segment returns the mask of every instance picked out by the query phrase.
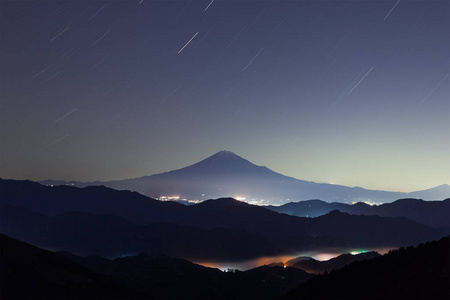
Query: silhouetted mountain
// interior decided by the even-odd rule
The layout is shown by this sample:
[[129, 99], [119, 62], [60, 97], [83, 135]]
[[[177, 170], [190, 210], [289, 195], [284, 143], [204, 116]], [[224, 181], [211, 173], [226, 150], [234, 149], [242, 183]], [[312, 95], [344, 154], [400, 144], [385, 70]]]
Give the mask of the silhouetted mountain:
[[[419, 241], [411, 236], [427, 236], [430, 228], [405, 218], [395, 218], [374, 216], [352, 215], [335, 210], [327, 214], [316, 218], [306, 219], [310, 221], [309, 226], [305, 231], [314, 236], [328, 236], [338, 240], [343, 241], [358, 248], [376, 247], [383, 244], [398, 247], [400, 242], [403, 245], [417, 244]], [[435, 239], [441, 237], [442, 233], [438, 231], [434, 231], [434, 237], [426, 239], [421, 239], [421, 241], [426, 241]]]
[[133, 298], [137, 296], [124, 285], [111, 277], [85, 267], [75, 263], [71, 260], [51, 252], [34, 247], [4, 235], [0, 233], [0, 299], [102, 299]]
[[342, 212], [346, 212], [351, 214], [376, 215], [386, 217], [405, 217], [431, 227], [440, 228], [450, 228], [450, 198], [442, 201], [426, 201], [415, 199], [403, 199], [377, 206], [371, 206], [360, 202], [352, 205], [341, 203], [329, 203], [319, 200], [313, 200], [287, 203], [281, 206], [267, 206], [268, 209], [281, 213], [302, 217], [316, 217], [337, 209]]
[[354, 204], [350, 204], [335, 202], [330, 203], [322, 200], [315, 199], [313, 200], [308, 200], [296, 202], [291, 202], [278, 206], [274, 206], [270, 205], [265, 207], [273, 211], [301, 217], [317, 217], [325, 214], [333, 210], [338, 210], [343, 212], [347, 212], [353, 214], [362, 214], [359, 213], [371, 205], [361, 202]]
[[125, 255], [135, 255], [144, 251], [150, 253], [161, 253], [191, 259], [238, 260], [270, 255], [274, 255], [282, 251], [275, 243], [248, 231], [237, 229], [216, 228], [207, 230], [185, 225], [181, 225], [169, 223], [155, 223], [144, 226], [138, 226], [120, 217], [109, 215], [96, 215], [79, 212], [70, 212], [50, 217], [33, 212], [26, 208], [16, 207], [6, 203], [1, 203], [0, 232], [40, 247], [56, 250], [65, 250], [82, 255], [100, 255], [106, 257], [119, 257]]
[[[218, 201], [206, 201], [198, 205], [186, 206], [171, 202], [163, 202], [151, 199], [136, 193], [125, 191], [118, 191], [103, 187], [93, 187], [79, 188], [68, 186], [49, 187], [28, 181], [0, 180], [1, 203], [15, 206], [28, 207], [31, 211], [53, 216], [63, 213], [67, 213], [75, 211], [97, 214], [112, 214], [125, 218], [131, 222], [141, 224], [149, 224], [159, 222], [171, 222], [186, 225], [190, 225], [208, 229], [223, 228], [237, 229], [261, 233], [270, 238], [297, 240], [306, 240], [308, 236], [304, 233], [294, 232], [283, 230], [283, 228], [298, 227], [302, 220], [295, 217], [278, 214], [261, 207], [251, 205], [231, 199], [222, 199]], [[10, 218], [12, 223], [20, 221], [27, 222], [28, 218], [19, 218]], [[44, 246], [33, 241], [28, 241], [40, 246]], [[6, 218], [2, 221], [6, 222]]]
[[142, 195], [136, 192], [124, 191], [119, 191], [101, 186], [91, 186], [83, 188], [78, 188], [71, 186], [44, 186], [38, 183], [26, 180], [25, 181], [7, 180], [0, 179], [0, 201], [3, 203], [8, 203], [18, 206], [27, 207], [33, 211], [48, 215], [54, 215], [67, 212], [80, 211], [95, 214], [109, 214], [123, 217], [135, 223], [142, 224], [147, 224], [155, 222], [176, 220], [179, 214], [185, 210], [187, 206], [171, 201], [163, 202]]
[[273, 212], [267, 209], [231, 199], [218, 199], [187, 207], [186, 214], [181, 215], [177, 223], [153, 223], [145, 226], [134, 224], [120, 217], [109, 215], [96, 215], [80, 212], [70, 212], [49, 217], [5, 202], [1, 202], [2, 217], [0, 223], [1, 232], [47, 249], [65, 250], [84, 255], [98, 255], [112, 257], [139, 253], [145, 251], [151, 253], [163, 253], [189, 259], [234, 260], [331, 247], [362, 248], [410, 245], [433, 239], [440, 236], [440, 232], [404, 218], [384, 218], [376, 216], [357, 216], [335, 211], [317, 218], [301, 218]]
[[411, 193], [405, 193], [369, 190], [358, 187], [351, 187], [329, 184], [320, 184], [308, 181], [300, 180], [282, 175], [262, 166], [257, 166], [229, 151], [221, 151], [193, 165], [174, 171], [131, 179], [103, 182], [70, 182], [47, 180], [40, 182], [49, 185], [69, 184], [81, 187], [92, 185], [102, 185], [116, 189], [137, 191], [143, 194], [153, 197], [178, 195], [183, 198], [196, 199], [209, 199], [214, 198], [243, 196], [249, 199], [264, 200], [264, 204], [283, 204], [292, 200], [320, 199], [331, 202], [336, 201], [349, 203], [361, 201], [369, 201], [381, 203], [393, 201], [400, 198], [415, 198], [419, 196], [423, 199], [443, 199], [450, 196], [450, 186], [444, 185], [428, 190]]
[[354, 262], [341, 269], [332, 271], [315, 277], [296, 268], [270, 267], [264, 266], [244, 272], [238, 271], [226, 272], [197, 265], [186, 260], [160, 255], [143, 254], [111, 260], [100, 257], [80, 257], [67, 252], [57, 253], [46, 251], [0, 234], [0, 298], [50, 299], [54, 298], [75, 299], [244, 299], [274, 299], [301, 284], [284, 297], [291, 299], [448, 299], [450, 295], [448, 284], [450, 277], [450, 238], [446, 237], [437, 242], [422, 243], [416, 248], [410, 247], [392, 251], [388, 254], [373, 259]]
[[0, 231], [41, 247], [66, 250], [86, 255], [119, 256], [127, 253], [154, 252], [159, 251], [184, 258], [240, 259], [284, 252], [292, 253], [304, 250], [325, 248], [330, 246], [360, 248], [383, 246], [404, 246], [438, 238], [443, 233], [404, 218], [383, 218], [375, 216], [355, 216], [344, 213], [335, 212], [316, 218], [301, 218], [278, 213], [263, 207], [252, 205], [229, 198], [205, 201], [196, 205], [186, 206], [177, 203], [157, 201], [138, 194], [126, 191], [117, 191], [103, 187], [78, 188], [69, 186], [49, 187], [27, 181], [0, 180], [0, 203], [2, 210]]
[[289, 267], [290, 267], [296, 263], [299, 262], [306, 260], [308, 260], [312, 259], [312, 257], [306, 256], [301, 256], [288, 260], [288, 261], [283, 263], [283, 265], [285, 265]]
[[372, 252], [360, 253], [355, 255], [349, 254], [342, 254], [337, 257], [324, 261], [319, 261], [312, 258], [307, 259], [293, 260], [285, 265], [306, 271], [306, 272], [315, 274], [322, 273], [328, 271], [339, 269], [353, 262], [358, 261], [370, 259], [380, 256], [376, 251], [370, 251]]
[[268, 209], [227, 198], [214, 200], [210, 200], [189, 207], [187, 216], [179, 219], [177, 223], [207, 228], [222, 228], [243, 229], [257, 234], [270, 240], [287, 249], [301, 250], [331, 246], [345, 246], [354, 247], [358, 245], [363, 247], [384, 245], [397, 246], [413, 244], [430, 239], [425, 236], [435, 239], [441, 236], [441, 232], [431, 230], [427, 227], [404, 218], [383, 218], [376, 216], [356, 216], [336, 211], [317, 218], [299, 218], [272, 212]]
[[[238, 299], [273, 299], [278, 298], [283, 295], [288, 291], [292, 289], [290, 286], [297, 286], [299, 282], [303, 282], [312, 277], [313, 275], [295, 268], [276, 266], [271, 267], [267, 266], [262, 266], [257, 268], [243, 272], [236, 272], [233, 280], [231, 289]], [[302, 271], [302, 273], [296, 272], [298, 271]]]
[[[174, 258], [162, 255], [148, 255], [144, 253], [138, 256], [132, 256], [111, 260], [102, 268], [98, 270], [113, 277], [118, 280], [127, 284], [147, 298], [158, 299], [218, 299], [225, 298], [222, 291], [217, 288], [224, 279], [224, 273], [220, 270], [205, 267], [195, 264], [183, 259]], [[82, 263], [84, 259], [78, 257], [78, 261]]]
[[[14, 206], [26, 207], [32, 211], [52, 216], [63, 213], [70, 213], [72, 217], [74, 211], [96, 214], [112, 214], [126, 219], [130, 222], [144, 225], [161, 222], [192, 226], [207, 229], [224, 228], [245, 231], [259, 236], [279, 245], [282, 249], [294, 251], [336, 245], [355, 245], [367, 239], [364, 234], [371, 236], [371, 244], [379, 245], [401, 246], [421, 242], [437, 236], [428, 228], [407, 220], [397, 220], [392, 232], [383, 224], [391, 223], [396, 219], [356, 218], [342, 213], [336, 218], [321, 218], [319, 224], [316, 219], [300, 218], [274, 212], [266, 208], [249, 204], [229, 198], [205, 201], [196, 205], [186, 206], [177, 203], [157, 201], [139, 194], [126, 191], [118, 191], [104, 187], [93, 187], [79, 188], [68, 186], [50, 187], [27, 181], [0, 180], [1, 204], [10, 204]], [[331, 234], [327, 227], [338, 228], [334, 222], [351, 223], [344, 232]], [[365, 221], [365, 228], [360, 223], [364, 220], [373, 220], [380, 225], [375, 227]], [[118, 233], [132, 226], [132, 224], [122, 226], [116, 225]], [[361, 240], [350, 235], [354, 230], [352, 226], [358, 228], [358, 236]], [[21, 218], [9, 218], [11, 224], [22, 222]], [[398, 237], [391, 234], [399, 228]], [[323, 228], [320, 234], [316, 232], [319, 228]], [[412, 228], [416, 229], [413, 234]], [[69, 218], [65, 216], [60, 219]], [[369, 246], [364, 244], [360, 246]]]
[[449, 286], [450, 278], [450, 237], [444, 237], [440, 241], [421, 244], [417, 248], [410, 247], [392, 251], [386, 255], [369, 260], [355, 262], [340, 269], [311, 278], [308, 282], [300, 284], [297, 288], [287, 294], [284, 298], [289, 299], [450, 299], [450, 290]]
[[117, 280], [124, 283], [143, 294], [159, 299], [176, 299], [187, 298], [201, 299], [205, 298], [212, 299], [275, 299], [301, 283], [305, 281], [313, 275], [294, 268], [274, 267], [263, 266], [243, 272], [238, 270], [233, 270], [229, 272], [223, 272], [217, 269], [208, 268], [190, 262], [186, 260], [162, 255], [150, 255], [143, 253], [137, 256], [124, 257], [113, 260], [105, 260], [98, 257], [81, 257], [68, 253], [62, 253], [76, 262], [94, 269], [113, 277]]
[[294, 268], [272, 268], [265, 266], [244, 272], [238, 271], [226, 273], [219, 270], [201, 266], [185, 260], [161, 255], [148, 255], [144, 254], [111, 260], [100, 257], [80, 257], [67, 252], [55, 253], [38, 248], [0, 234], [0, 280], [1, 284], [0, 295], [2, 299], [162, 299], [276, 299], [313, 275]]

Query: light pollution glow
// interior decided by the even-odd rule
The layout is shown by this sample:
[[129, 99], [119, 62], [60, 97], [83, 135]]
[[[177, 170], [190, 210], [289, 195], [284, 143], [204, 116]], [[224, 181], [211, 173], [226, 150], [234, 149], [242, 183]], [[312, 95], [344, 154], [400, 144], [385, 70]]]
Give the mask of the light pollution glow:
[[274, 263], [278, 263], [282, 262], [284, 264], [290, 260], [301, 256], [306, 257], [310, 257], [319, 261], [324, 261], [329, 260], [340, 255], [344, 253], [349, 253], [353, 255], [361, 253], [365, 253], [371, 251], [375, 251], [382, 255], [386, 253], [390, 250], [397, 247], [381, 247], [379, 248], [375, 248], [371, 250], [352, 249], [348, 249], [336, 248], [327, 250], [327, 252], [316, 251], [306, 252], [301, 252], [294, 255], [266, 256], [253, 259], [238, 261], [223, 262], [217, 261], [203, 261], [199, 260], [193, 262], [204, 266], [213, 268], [217, 268], [223, 271], [230, 269], [235, 269], [243, 271], [255, 268], [260, 266], [267, 265]]

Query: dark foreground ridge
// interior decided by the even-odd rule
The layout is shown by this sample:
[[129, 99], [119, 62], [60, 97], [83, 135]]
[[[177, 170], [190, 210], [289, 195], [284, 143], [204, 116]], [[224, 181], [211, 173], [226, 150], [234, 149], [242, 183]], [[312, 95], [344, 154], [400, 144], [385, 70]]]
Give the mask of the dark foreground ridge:
[[450, 299], [450, 236], [437, 241], [420, 244], [417, 248], [409, 247], [391, 251], [386, 255], [369, 260], [356, 262], [334, 271], [313, 277], [308, 282], [300, 284], [297, 288], [286, 295], [283, 299]]
[[273, 299], [277, 298], [312, 276], [301, 269], [263, 266], [244, 272], [238, 271], [226, 272], [198, 265], [186, 260], [162, 255], [151, 255], [143, 254], [111, 260], [98, 256], [85, 258], [66, 252], [55, 253], [41, 249], [0, 234], [0, 299]]
[[0, 235], [0, 299], [98, 299], [131, 298], [135, 296], [132, 291], [111, 277], [77, 264], [69, 259], [49, 251], [43, 250], [1, 234]]
[[438, 241], [392, 251], [388, 254], [369, 260], [355, 262], [338, 270], [313, 277], [309, 274], [295, 268], [275, 266], [263, 266], [244, 272], [238, 271], [226, 272], [194, 264], [186, 260], [162, 255], [150, 255], [144, 254], [111, 260], [100, 257], [80, 257], [67, 252], [55, 253], [34, 247], [4, 235], [0, 235], [0, 299], [276, 299], [301, 283], [298, 287], [287, 294], [284, 299], [449, 299], [450, 237], [446, 237]]

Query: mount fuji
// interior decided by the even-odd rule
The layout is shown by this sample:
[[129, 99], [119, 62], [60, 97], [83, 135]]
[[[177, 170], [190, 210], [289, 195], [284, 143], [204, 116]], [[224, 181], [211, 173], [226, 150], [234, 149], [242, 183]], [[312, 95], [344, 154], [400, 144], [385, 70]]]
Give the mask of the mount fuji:
[[114, 189], [135, 191], [151, 197], [176, 196], [189, 199], [202, 200], [225, 197], [233, 197], [254, 204], [268, 204], [279, 205], [294, 201], [299, 201], [313, 199], [319, 199], [329, 202], [338, 202], [347, 203], [358, 202], [381, 203], [391, 202], [403, 198], [420, 198], [426, 200], [441, 200], [450, 197], [450, 185], [442, 185], [431, 189], [409, 193], [383, 191], [379, 190], [370, 190], [359, 187], [350, 187], [339, 185], [319, 183], [292, 178], [273, 171], [263, 166], [258, 166], [230, 151], [221, 151], [195, 164], [173, 171], [137, 178], [103, 182], [71, 182], [48, 180], [39, 182], [48, 185], [60, 185], [67, 184], [82, 187], [93, 185], [103, 185]]

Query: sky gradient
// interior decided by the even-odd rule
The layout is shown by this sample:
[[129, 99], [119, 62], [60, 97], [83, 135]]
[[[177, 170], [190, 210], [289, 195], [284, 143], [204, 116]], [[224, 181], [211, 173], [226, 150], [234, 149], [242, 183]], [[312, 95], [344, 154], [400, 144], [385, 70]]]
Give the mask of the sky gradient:
[[258, 165], [264, 165], [277, 172], [300, 179], [376, 189], [408, 192], [450, 183], [450, 1], [269, 1], [221, 0], [149, 1], [2, 1], [0, 8], [0, 178], [40, 180], [47, 179], [89, 181], [133, 178], [177, 169], [197, 162], [221, 150], [230, 150]]

